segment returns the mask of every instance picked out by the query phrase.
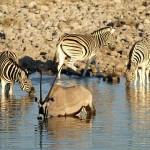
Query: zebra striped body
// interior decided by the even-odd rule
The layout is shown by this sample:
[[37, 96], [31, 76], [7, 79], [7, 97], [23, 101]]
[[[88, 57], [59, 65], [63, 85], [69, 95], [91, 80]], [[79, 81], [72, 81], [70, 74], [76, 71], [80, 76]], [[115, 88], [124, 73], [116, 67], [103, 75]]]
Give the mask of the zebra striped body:
[[2, 51], [4, 52], [0, 52], [0, 60], [2, 57], [2, 59], [6, 58], [10, 58], [15, 62], [18, 64], [19, 62], [19, 60], [17, 56], [14, 52], [6, 51]]
[[150, 40], [149, 42], [148, 38], [143, 38], [142, 40], [135, 43], [132, 48], [129, 54], [129, 59], [127, 67], [126, 76], [126, 85], [130, 85], [128, 84], [134, 81], [134, 85], [138, 84], [137, 83], [138, 74], [139, 72], [140, 80], [140, 84], [145, 85], [145, 77], [146, 75], [147, 83], [149, 83], [149, 78], [150, 62]]
[[[68, 62], [67, 66], [71, 68], [77, 72], [80, 73], [80, 72], [74, 65], [74, 64], [77, 60], [81, 61], [86, 60], [88, 60], [84, 71], [83, 76], [85, 76], [88, 66], [91, 62], [92, 60], [95, 56], [98, 49], [100, 49], [101, 46], [106, 46], [106, 45], [113, 49], [114, 47], [114, 41], [112, 34], [114, 31], [115, 30], [110, 27], [105, 27], [107, 28], [102, 28], [92, 33], [87, 35], [75, 34], [66, 34], [61, 37], [57, 44], [57, 48], [54, 59], [56, 63], [56, 59], [58, 59], [59, 62], [58, 67], [59, 75], [58, 73], [58, 78], [60, 78], [61, 68], [61, 67], [64, 63], [65, 58], [70, 58], [70, 60]], [[96, 67], [98, 70], [97, 66]]]
[[30, 94], [31, 94], [36, 91], [34, 89], [32, 86], [31, 80], [28, 77], [28, 76], [27, 72], [22, 69], [21, 68], [11, 57], [7, 57], [4, 55], [2, 56], [1, 54], [0, 59], [0, 76], [2, 87], [2, 94], [4, 94], [6, 89], [6, 85], [9, 84], [10, 84], [10, 87], [9, 94], [12, 94], [12, 90], [14, 85], [14, 82], [19, 82], [21, 89], [24, 90]]

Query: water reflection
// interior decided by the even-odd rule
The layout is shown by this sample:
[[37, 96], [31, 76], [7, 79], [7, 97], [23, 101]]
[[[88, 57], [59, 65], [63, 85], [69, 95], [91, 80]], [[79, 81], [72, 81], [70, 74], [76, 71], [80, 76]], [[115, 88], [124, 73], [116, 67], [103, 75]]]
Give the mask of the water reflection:
[[[68, 117], [53, 117], [48, 119], [47, 122], [39, 122], [39, 129], [35, 131], [39, 131], [40, 140], [39, 144], [40, 142], [41, 149], [43, 144], [44, 146], [44, 142], [42, 138], [45, 133], [45, 131], [48, 135], [48, 138], [50, 142], [51, 140], [50, 146], [51, 144], [51, 148], [63, 148], [63, 146], [68, 145], [69, 142], [71, 144], [70, 147], [73, 143], [73, 146], [76, 142], [76, 140], [81, 139], [84, 137], [84, 134], [91, 133], [92, 131], [92, 124], [94, 116], [91, 116], [91, 117], [84, 120], [79, 120], [78, 118]], [[88, 144], [90, 144], [89, 142], [88, 140]], [[60, 142], [57, 142], [58, 141]], [[92, 144], [92, 141], [91, 142]]]
[[146, 147], [150, 146], [150, 139], [148, 138], [150, 134], [150, 98], [149, 85], [145, 86], [147, 87], [137, 87], [127, 88], [126, 91], [126, 95], [127, 99], [129, 102], [130, 106], [131, 124], [132, 134], [133, 132], [132, 141], [132, 145], [136, 146], [137, 145], [141, 145], [141, 147]]
[[[146, 107], [147, 109], [150, 102], [150, 96], [149, 85], [145, 86], [147, 87], [139, 86], [141, 87], [134, 86], [136, 87], [130, 87], [126, 88], [126, 94], [127, 100], [129, 100], [132, 105], [132, 107], [136, 108], [140, 106], [144, 106], [145, 109]], [[143, 108], [144, 107], [140, 107], [141, 108]]]
[[[14, 149], [16, 150], [21, 149], [35, 149], [39, 150], [56, 149], [63, 150], [70, 149], [74, 150], [79, 149], [85, 149], [92, 150], [90, 149], [113, 150], [133, 150], [150, 149], [150, 98], [149, 85], [146, 87], [135, 87], [125, 88], [125, 79], [121, 77], [121, 82], [118, 84], [109, 84], [97, 78], [83, 78], [63, 76], [60, 83], [64, 86], [82, 85], [91, 91], [93, 95], [93, 101], [96, 108], [96, 116], [90, 119], [82, 120], [68, 117], [64, 118], [54, 117], [47, 120], [49, 121], [45, 123], [37, 121], [38, 111], [38, 107], [32, 98], [25, 96], [21, 96], [27, 94], [20, 90], [19, 84], [15, 84], [14, 91], [15, 96], [6, 98], [0, 97], [0, 150]], [[54, 76], [43, 75], [43, 100], [46, 96], [52, 83]], [[33, 74], [31, 77], [33, 84], [37, 92], [35, 96], [39, 97], [39, 82], [40, 74]]]
[[[19, 99], [16, 99], [15, 96], [8, 96], [2, 95], [0, 98], [0, 130], [0, 134], [2, 133], [4, 134], [3, 139], [4, 141], [5, 139], [5, 135], [7, 138], [7, 135], [12, 134], [15, 132], [17, 133], [17, 129], [21, 119], [22, 115], [24, 115], [24, 110], [27, 110], [31, 103], [31, 99], [32, 101], [33, 97], [26, 96]], [[0, 146], [3, 143], [1, 137], [0, 139]]]

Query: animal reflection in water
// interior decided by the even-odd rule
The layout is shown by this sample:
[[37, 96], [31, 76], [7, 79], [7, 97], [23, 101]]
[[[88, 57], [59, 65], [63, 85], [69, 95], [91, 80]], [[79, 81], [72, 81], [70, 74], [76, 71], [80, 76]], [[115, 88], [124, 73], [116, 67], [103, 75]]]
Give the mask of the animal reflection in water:
[[[45, 134], [44, 131], [48, 131], [49, 132], [45, 132], [49, 134], [49, 138], [51, 138], [55, 140], [62, 139], [66, 139], [64, 138], [70, 139], [81, 138], [84, 134], [85, 133], [89, 132], [91, 129], [94, 115], [89, 118], [84, 120], [79, 120], [78, 118], [72, 117], [52, 117], [45, 122], [38, 122], [40, 123], [38, 129], [34, 130], [37, 131], [41, 132], [40, 133], [41, 140], [40, 143], [43, 144], [42, 141], [43, 134]], [[59, 145], [57, 142], [56, 145], [53, 146], [55, 146]]]
[[148, 84], [146, 87], [141, 86], [137, 87], [138, 86], [130, 87], [126, 88], [126, 92], [127, 98], [132, 104], [136, 105], [140, 103], [142, 103], [142, 105], [146, 105], [145, 104], [150, 102], [150, 94], [149, 89], [150, 91], [149, 86]]
[[[130, 118], [131, 122], [131, 128], [134, 134], [133, 138], [133, 142], [131, 143], [134, 143], [134, 140], [136, 136], [140, 139], [139, 140], [142, 144], [149, 145], [149, 138], [147, 138], [150, 134], [149, 130], [150, 128], [150, 96], [149, 85], [146, 87], [138, 87], [140, 88], [131, 87], [126, 89], [126, 95], [127, 99], [129, 102], [130, 114], [131, 114]], [[136, 142], [135, 144], [137, 144]]]
[[16, 99], [16, 97], [12, 95], [9, 95], [8, 97], [4, 95], [1, 95], [0, 100], [0, 109], [1, 123], [0, 130], [6, 131], [4, 132], [7, 133], [12, 132], [12, 130], [17, 131], [17, 124], [21, 123], [20, 122], [20, 118], [21, 118], [23, 114], [24, 116], [23, 110], [24, 110], [28, 109], [33, 99], [33, 97], [27, 96], [22, 97], [18, 99]]
[[[94, 114], [95, 112], [95, 110], [92, 99], [92, 95], [90, 91], [85, 88], [81, 86], [64, 87], [60, 85], [54, 85], [54, 81], [53, 84], [50, 89], [48, 94], [44, 101], [42, 101], [42, 96], [40, 96], [40, 100], [39, 101], [36, 97], [35, 100], [39, 106], [39, 115], [38, 119], [44, 119], [53, 116], [77, 116], [82, 119], [87, 118], [85, 117], [89, 114]], [[42, 91], [40, 89], [40, 95], [42, 95]], [[40, 88], [42, 84], [40, 81]], [[42, 74], [41, 76], [41, 81], [42, 79]]]

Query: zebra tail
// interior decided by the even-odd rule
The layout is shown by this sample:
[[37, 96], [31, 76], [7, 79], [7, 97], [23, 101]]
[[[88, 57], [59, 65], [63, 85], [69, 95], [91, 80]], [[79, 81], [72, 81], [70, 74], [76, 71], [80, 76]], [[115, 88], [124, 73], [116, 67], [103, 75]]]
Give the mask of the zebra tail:
[[53, 59], [53, 63], [57, 63], [58, 61], [58, 54], [56, 49], [56, 51]]

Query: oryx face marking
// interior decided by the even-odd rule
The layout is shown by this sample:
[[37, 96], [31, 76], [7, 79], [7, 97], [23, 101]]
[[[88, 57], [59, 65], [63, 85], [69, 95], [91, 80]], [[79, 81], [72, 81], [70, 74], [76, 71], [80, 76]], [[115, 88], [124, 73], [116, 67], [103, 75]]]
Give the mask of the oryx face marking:
[[39, 110], [39, 114], [37, 118], [40, 120], [43, 120], [49, 117], [48, 115], [48, 111], [49, 101], [51, 100], [53, 103], [54, 99], [52, 98], [50, 98], [46, 101], [41, 102], [43, 101], [41, 101], [36, 98], [35, 99], [35, 100], [38, 104]]

